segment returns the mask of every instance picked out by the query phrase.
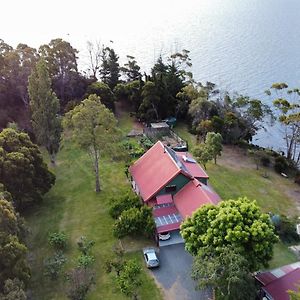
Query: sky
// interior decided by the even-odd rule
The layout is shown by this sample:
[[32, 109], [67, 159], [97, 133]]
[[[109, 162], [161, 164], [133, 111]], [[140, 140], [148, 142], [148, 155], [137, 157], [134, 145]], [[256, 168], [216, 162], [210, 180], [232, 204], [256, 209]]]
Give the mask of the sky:
[[[10, 45], [16, 47], [18, 43], [24, 43], [36, 48], [43, 44], [49, 43], [51, 39], [60, 37], [69, 42], [79, 51], [82, 59], [86, 50], [86, 41], [98, 42], [108, 45], [113, 40], [114, 47], [122, 57], [124, 47], [129, 55], [138, 55], [142, 61], [147, 61], [146, 57], [157, 58], [157, 53], [153, 53], [153, 49], [162, 48], [164, 43], [168, 44], [171, 38], [171, 43], [176, 43], [176, 31], [183, 27], [187, 17], [193, 10], [193, 6], [199, 4], [199, 0], [186, 0], [184, 5], [181, 0], [153, 0], [149, 1], [137, 0], [118, 1], [88, 0], [83, 1], [49, 0], [9, 0], [1, 2], [0, 32], [0, 38]], [[149, 50], [144, 57], [140, 57], [141, 53], [136, 49], [137, 45]], [[161, 27], [161, 23], [166, 24], [167, 31]], [[146, 35], [148, 45], [142, 44]]]

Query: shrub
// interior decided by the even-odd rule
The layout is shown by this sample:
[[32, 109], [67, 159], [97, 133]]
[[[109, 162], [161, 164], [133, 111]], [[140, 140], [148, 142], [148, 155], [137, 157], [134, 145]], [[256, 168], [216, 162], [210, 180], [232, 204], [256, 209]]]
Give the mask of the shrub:
[[85, 254], [81, 254], [78, 258], [78, 266], [81, 267], [85, 268], [90, 267], [92, 266], [95, 260], [94, 256], [86, 254], [85, 256]]
[[50, 277], [51, 280], [56, 280], [58, 277], [60, 273], [63, 266], [67, 260], [65, 256], [60, 252], [61, 253], [55, 253], [55, 255], [46, 259], [44, 263], [45, 272], [44, 270], [45, 277], [46, 276]]
[[151, 148], [154, 144], [148, 137], [144, 137], [140, 139], [140, 143], [144, 148], [145, 149], [147, 150]]
[[137, 208], [141, 207], [141, 203], [138, 196], [132, 194], [128, 192], [120, 198], [111, 200], [111, 202], [109, 212], [112, 218], [116, 219], [120, 216], [122, 212], [130, 208], [136, 207]]
[[271, 162], [270, 158], [266, 155], [262, 155], [261, 160], [261, 164], [266, 167], [268, 167], [269, 166]]
[[282, 156], [278, 156], [280, 157], [276, 157], [275, 160], [274, 168], [277, 173], [281, 173], [285, 171], [288, 167], [288, 165], [287, 160]]
[[49, 244], [53, 247], [58, 250], [62, 250], [66, 248], [66, 244], [67, 238], [65, 234], [66, 233], [60, 232], [53, 232], [55, 233], [50, 233], [48, 239]]
[[279, 236], [282, 241], [288, 243], [299, 242], [300, 240], [299, 236], [296, 231], [296, 220], [288, 217], [284, 215], [280, 215], [280, 220], [278, 224], [276, 225], [275, 226], [276, 232]]
[[300, 172], [297, 172], [295, 176], [294, 182], [300, 185]]
[[81, 251], [83, 255], [89, 255], [90, 252], [92, 247], [94, 246], [95, 242], [92, 240], [88, 240], [85, 236], [81, 236], [77, 242], [78, 247], [79, 251]]
[[154, 233], [155, 225], [152, 215], [152, 209], [146, 206], [142, 206], [141, 208], [131, 208], [122, 212], [119, 218], [114, 225], [113, 231], [114, 235], [118, 238], [122, 238], [127, 235], [138, 235], [140, 234], [146, 236], [150, 236]]
[[73, 269], [69, 272], [67, 276], [67, 280], [69, 281], [69, 287], [67, 293], [68, 298], [72, 300], [84, 300], [86, 297], [88, 292], [89, 292], [91, 285], [95, 283], [94, 278], [94, 272], [87, 268], [78, 267]]

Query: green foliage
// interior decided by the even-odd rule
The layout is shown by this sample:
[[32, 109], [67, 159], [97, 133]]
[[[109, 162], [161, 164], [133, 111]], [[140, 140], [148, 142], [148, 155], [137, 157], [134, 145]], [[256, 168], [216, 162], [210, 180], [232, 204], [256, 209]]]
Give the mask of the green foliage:
[[3, 130], [0, 134], [0, 180], [11, 194], [17, 208], [22, 208], [28, 205], [42, 200], [42, 195], [49, 191], [49, 190], [55, 181], [55, 176], [48, 170], [47, 166], [43, 160], [41, 153], [36, 145], [32, 143], [29, 137], [26, 133], [18, 132], [10, 128]]
[[116, 199], [111, 200], [111, 202], [109, 212], [112, 218], [117, 219], [122, 213], [122, 212], [131, 208], [139, 208], [141, 207], [141, 203], [139, 197], [128, 192], [122, 196]]
[[95, 260], [94, 256], [86, 254], [81, 254], [78, 258], [78, 267], [80, 267], [87, 268], [92, 266]]
[[205, 143], [208, 150], [211, 154], [211, 155], [214, 159], [216, 165], [217, 156], [220, 156], [223, 148], [222, 145], [222, 137], [220, 133], [208, 132], [206, 136], [206, 138]]
[[14, 278], [19, 279], [27, 283], [30, 277], [30, 270], [28, 266], [26, 258], [27, 252], [27, 247], [21, 242], [24, 238], [25, 227], [23, 221], [16, 212], [11, 202], [6, 200], [5, 196], [8, 195], [5, 193], [0, 193], [0, 293], [3, 287], [5, 290], [5, 281], [10, 278]]
[[285, 83], [274, 83], [271, 87], [272, 91], [267, 91], [267, 93], [270, 97], [274, 93], [276, 98], [273, 100], [273, 104], [279, 113], [279, 121], [285, 128], [285, 134], [284, 139], [286, 143], [286, 147], [287, 151], [286, 156], [288, 160], [294, 160], [298, 164], [300, 161], [300, 157], [298, 154], [298, 150], [300, 139], [300, 90], [297, 88], [292, 89], [288, 89], [288, 85]]
[[144, 148], [140, 146], [139, 145], [139, 144], [132, 142], [128, 140], [126, 140], [122, 142], [122, 145], [129, 154], [131, 158], [138, 158], [144, 154], [145, 152]]
[[51, 246], [57, 250], [63, 250], [66, 248], [67, 244], [67, 237], [65, 233], [63, 232], [54, 232], [49, 234], [48, 241]]
[[274, 168], [276, 172], [280, 174], [280, 173], [285, 172], [288, 168], [288, 164], [286, 159], [285, 158], [285, 157], [280, 156], [275, 158]]
[[118, 84], [120, 75], [120, 69], [118, 61], [119, 58], [115, 52], [114, 49], [107, 47], [103, 47], [102, 52], [101, 58], [102, 62], [100, 70], [100, 75], [102, 82], [103, 82], [109, 86], [112, 91], [117, 84]]
[[92, 248], [95, 244], [94, 240], [90, 240], [85, 236], [81, 236], [77, 242], [77, 245], [80, 252], [84, 255], [89, 255]]
[[144, 148], [145, 149], [147, 150], [151, 148], [154, 144], [148, 137], [143, 137], [140, 139], [140, 143]]
[[44, 275], [48, 277], [52, 280], [57, 280], [61, 272], [62, 267], [63, 267], [67, 260], [65, 256], [61, 252], [57, 252], [52, 256], [48, 258], [44, 261]]
[[209, 161], [213, 159], [213, 155], [212, 153], [204, 143], [202, 143], [197, 145], [196, 145], [193, 150], [193, 154], [194, 156], [204, 167], [206, 170], [206, 165]]
[[59, 149], [60, 138], [61, 134], [61, 121], [58, 115], [60, 108], [59, 101], [51, 87], [51, 82], [45, 60], [40, 59], [31, 75], [30, 74], [29, 81], [28, 90], [30, 98], [31, 120], [32, 127], [38, 144], [44, 146], [47, 150], [53, 163], [55, 160], [55, 156]]
[[69, 283], [69, 287], [67, 293], [68, 298], [72, 300], [82, 300], [86, 299], [86, 297], [91, 287], [95, 282], [94, 276], [95, 278], [95, 273], [88, 268], [78, 267], [73, 269], [67, 274], [67, 279]]
[[291, 300], [300, 300], [300, 287], [298, 284], [297, 287], [297, 291], [291, 290], [289, 290], [287, 291], [289, 295], [290, 299]]
[[212, 288], [216, 291], [217, 299], [227, 299], [244, 300], [255, 299], [255, 289], [254, 280], [249, 271], [247, 259], [241, 255], [231, 246], [225, 246], [216, 253], [213, 247], [202, 248], [199, 252], [194, 261], [192, 271], [192, 278], [197, 281], [197, 286], [199, 289], [206, 288]]
[[299, 236], [296, 231], [296, 229], [297, 219], [294, 219], [282, 214], [280, 216], [280, 220], [278, 224], [275, 224], [276, 234], [280, 237], [281, 241], [285, 242], [286, 243], [298, 243], [300, 240]]
[[5, 233], [6, 232], [0, 232], [0, 288], [6, 279], [11, 278], [17, 278], [27, 283], [30, 277], [30, 270], [27, 263], [26, 258], [28, 252], [26, 246], [20, 242], [17, 236]]
[[278, 240], [274, 232], [274, 228], [270, 221], [269, 216], [260, 212], [260, 210], [255, 201], [249, 201], [246, 197], [235, 200], [229, 200], [220, 202], [218, 206], [208, 205], [204, 206], [194, 213], [192, 217], [185, 220], [181, 226], [181, 233], [186, 243], [186, 248], [191, 254], [196, 255], [204, 248], [209, 247], [214, 248], [217, 254], [225, 246], [231, 246], [248, 261], [250, 271], [256, 270], [261, 266], [267, 266], [268, 262], [272, 257], [273, 253], [273, 246]]
[[101, 103], [102, 103], [108, 108], [112, 110], [114, 110], [114, 104], [115, 98], [113, 93], [108, 85], [102, 82], [94, 82], [88, 86], [85, 98], [88, 98], [90, 95], [95, 94], [101, 99]]
[[128, 60], [124, 65], [124, 67], [120, 68], [121, 72], [126, 76], [127, 81], [132, 81], [137, 80], [141, 78], [140, 68], [137, 64], [135, 57], [128, 55], [127, 56], [127, 60]]
[[137, 289], [141, 284], [140, 276], [141, 272], [141, 268], [139, 264], [134, 260], [128, 260], [124, 265], [116, 279], [117, 284], [122, 293], [123, 293], [127, 296], [133, 297], [133, 299], [137, 299]]
[[4, 284], [3, 293], [4, 294], [0, 293], [0, 299], [3, 300], [26, 300], [27, 298], [26, 294], [24, 290], [24, 284], [23, 282], [16, 278], [12, 279], [7, 279]]
[[117, 127], [117, 121], [112, 113], [101, 103], [100, 98], [95, 95], [90, 95], [87, 99], [83, 100], [81, 104], [77, 105], [74, 109], [70, 111], [65, 115], [64, 124], [65, 129], [71, 129], [72, 137], [79, 147], [88, 152], [93, 162], [95, 175], [95, 188], [96, 192], [100, 192], [99, 163], [100, 156], [105, 153], [109, 153], [112, 155], [116, 149], [118, 141], [120, 137], [120, 133]]
[[127, 235], [139, 235], [150, 236], [153, 234], [155, 227], [154, 221], [152, 215], [152, 209], [146, 206], [142, 206], [141, 208], [131, 208], [122, 212], [119, 218], [115, 223], [113, 228], [113, 232], [116, 237], [119, 238], [125, 237]]

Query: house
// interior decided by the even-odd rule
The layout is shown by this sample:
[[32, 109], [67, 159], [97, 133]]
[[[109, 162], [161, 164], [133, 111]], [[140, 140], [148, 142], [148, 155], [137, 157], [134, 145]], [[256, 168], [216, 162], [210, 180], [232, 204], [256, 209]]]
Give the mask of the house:
[[189, 153], [185, 152], [176, 152], [169, 147], [164, 145], [159, 141], [154, 145], [128, 169], [131, 175], [132, 187], [146, 205], [153, 207], [153, 215], [156, 225], [157, 233], [175, 231], [179, 230], [181, 222], [199, 208], [205, 204], [217, 204], [221, 198], [212, 190], [208, 184], [209, 177], [205, 172]]
[[292, 264], [283, 266], [279, 268], [268, 271], [262, 272], [258, 272], [255, 274], [255, 278], [260, 287], [260, 299], [271, 300], [289, 300], [290, 298], [288, 294], [288, 290], [297, 291], [300, 284], [300, 261]]

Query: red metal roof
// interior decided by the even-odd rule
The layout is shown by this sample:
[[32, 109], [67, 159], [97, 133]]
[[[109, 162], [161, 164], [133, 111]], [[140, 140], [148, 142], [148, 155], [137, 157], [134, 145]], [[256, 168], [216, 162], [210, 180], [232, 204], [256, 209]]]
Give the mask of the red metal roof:
[[168, 204], [173, 203], [173, 199], [171, 194], [165, 194], [167, 195], [162, 195], [156, 196], [157, 203], [158, 205], [163, 204]]
[[154, 208], [152, 212], [153, 216], [156, 217], [167, 215], [175, 213], [179, 213], [178, 212], [177, 208], [173, 205], [174, 206], [170, 206], [164, 207]]
[[298, 268], [279, 278], [275, 280], [274, 280], [266, 286], [263, 287], [263, 291], [264, 290], [275, 300], [289, 300], [290, 298], [287, 292], [288, 290], [292, 290], [297, 291], [297, 287], [300, 283], [300, 268]]
[[193, 156], [190, 153], [186, 152], [176, 152], [177, 156], [179, 157], [181, 162], [182, 162], [189, 172], [193, 177], [205, 178], [209, 178], [209, 176], [207, 174], [197, 162], [189, 162], [189, 161], [184, 159], [184, 157], [194, 160]]
[[194, 180], [185, 185], [174, 197], [174, 202], [179, 212], [183, 218], [185, 218], [192, 215], [195, 211], [201, 207], [206, 204], [217, 204], [220, 198], [211, 188], [205, 185], [200, 183], [196, 178]]
[[181, 222], [176, 222], [178, 223], [174, 223], [157, 227], [157, 233], [161, 233], [175, 230], [180, 229]]
[[138, 187], [141, 196], [145, 202], [149, 200], [161, 189], [179, 173], [186, 175], [176, 163], [172, 158], [168, 151], [166, 151], [163, 144], [159, 141], [153, 146], [141, 157], [129, 168], [131, 174]]

